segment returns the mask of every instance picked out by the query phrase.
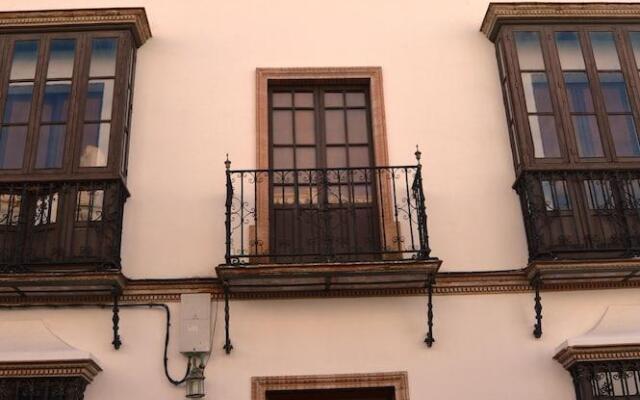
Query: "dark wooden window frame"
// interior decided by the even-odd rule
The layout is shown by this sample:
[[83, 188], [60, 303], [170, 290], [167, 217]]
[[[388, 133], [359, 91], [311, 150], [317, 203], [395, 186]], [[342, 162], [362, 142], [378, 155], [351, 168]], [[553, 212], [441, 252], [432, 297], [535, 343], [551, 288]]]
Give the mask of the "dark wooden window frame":
[[[130, 131], [131, 99], [133, 92], [133, 79], [135, 64], [135, 42], [130, 32], [126, 30], [96, 30], [68, 31], [64, 30], [55, 32], [0, 34], [0, 53], [6, 61], [0, 68], [0, 82], [6, 93], [11, 66], [11, 56], [13, 44], [16, 40], [39, 40], [38, 58], [23, 165], [21, 169], [0, 169], [0, 181], [29, 181], [81, 179], [86, 180], [116, 178], [126, 179], [126, 161]], [[76, 39], [76, 46], [71, 93], [70, 97], [62, 167], [53, 169], [35, 168], [39, 121], [46, 79], [45, 75], [49, 52], [49, 44], [52, 39]], [[89, 79], [89, 64], [91, 56], [91, 40], [95, 38], [116, 38], [118, 42], [117, 46], [112, 109], [107, 165], [103, 167], [80, 167], [80, 157], [84, 111]], [[0, 97], [0, 108], [4, 110], [5, 96]]]

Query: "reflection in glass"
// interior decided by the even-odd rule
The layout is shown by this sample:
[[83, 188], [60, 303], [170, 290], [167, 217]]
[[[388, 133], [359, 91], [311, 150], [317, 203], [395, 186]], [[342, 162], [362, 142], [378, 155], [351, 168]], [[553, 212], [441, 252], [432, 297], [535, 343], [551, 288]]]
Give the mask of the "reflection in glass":
[[307, 169], [316, 168], [316, 152], [315, 147], [304, 147], [296, 149], [296, 169]]
[[610, 131], [614, 142], [616, 154], [621, 157], [640, 156], [640, 145], [634, 121], [632, 115], [610, 115], [609, 118]]
[[599, 70], [619, 70], [620, 66], [617, 52], [615, 44], [614, 37], [612, 32], [593, 31], [589, 33], [597, 68]]
[[98, 190], [88, 191], [84, 190], [77, 193], [76, 221], [83, 222], [93, 222], [102, 220], [103, 213], [104, 191], [102, 190]]
[[325, 121], [326, 139], [327, 143], [345, 143], [345, 131], [344, 110], [326, 110], [325, 113]]
[[27, 130], [27, 126], [12, 126], [10, 127], [3, 127], [0, 131], [0, 169], [17, 169], [22, 167], [24, 154]]
[[274, 110], [272, 116], [272, 129], [273, 143], [278, 144], [293, 144], [293, 121], [292, 112], [290, 111]]
[[577, 32], [556, 32], [555, 37], [557, 47], [562, 70], [584, 70], [585, 66], [579, 39]]
[[534, 156], [537, 158], [547, 158], [560, 157], [560, 147], [556, 131], [554, 116], [541, 116], [531, 115], [529, 118], [529, 122], [534, 150]]
[[309, 108], [313, 107], [313, 93], [301, 92], [295, 92], [294, 97], [295, 107], [302, 107]]
[[295, 124], [296, 144], [315, 144], [315, 120], [313, 111], [296, 111], [295, 116]]
[[58, 168], [62, 167], [63, 156], [64, 152], [66, 125], [42, 125], [40, 128], [38, 142], [36, 164], [36, 168]]
[[623, 181], [624, 199], [626, 208], [631, 209], [636, 209], [640, 208], [640, 179], [628, 179]]
[[113, 79], [103, 79], [101, 80], [90, 80], [88, 86], [85, 113], [85, 120], [89, 121], [110, 120], [111, 116], [113, 99], [114, 82]]
[[47, 69], [47, 78], [72, 78], [75, 50], [75, 39], [55, 39], [51, 41], [50, 48], [49, 62]]
[[543, 193], [545, 200], [546, 211], [563, 210], [571, 210], [568, 191], [566, 185], [566, 181], [562, 180], [548, 181], [550, 180], [542, 180], [542, 187]]
[[346, 149], [343, 147], [327, 147], [327, 168], [343, 168], [347, 167]]
[[523, 88], [528, 112], [532, 113], [535, 112], [552, 112], [552, 107], [548, 83], [546, 73], [522, 73]]
[[38, 41], [32, 40], [23, 41], [21, 40], [15, 42], [14, 47], [12, 64], [11, 69], [10, 79], [34, 79], [35, 75], [38, 55]]
[[611, 188], [609, 180], [585, 180], [584, 183], [585, 194], [587, 198], [588, 207], [593, 210], [602, 209], [610, 209], [614, 208]]
[[33, 88], [33, 83], [11, 83], [9, 85], [5, 107], [3, 121], [5, 123], [27, 123], [29, 119]]
[[569, 107], [571, 112], [585, 112], [590, 113], [594, 111], [593, 102], [587, 76], [585, 72], [565, 72], [563, 75], [567, 91], [567, 95], [569, 102]]
[[349, 167], [366, 167], [370, 166], [369, 157], [369, 148], [366, 146], [360, 146], [356, 147], [349, 147]]
[[640, 69], [640, 32], [630, 32], [629, 34], [630, 38], [636, 63], [636, 68]]
[[67, 120], [67, 116], [70, 93], [71, 93], [71, 81], [55, 81], [46, 83], [44, 95], [41, 121], [46, 122], [63, 122]]
[[91, 60], [90, 67], [90, 77], [109, 76], [114, 76], [115, 74], [117, 39], [115, 38], [94, 38], [92, 41]]
[[603, 151], [596, 117], [591, 115], [587, 116], [575, 115], [572, 118], [578, 148], [579, 156], [587, 158], [592, 157], [603, 157]]
[[346, 102], [348, 107], [364, 107], [365, 105], [365, 94], [361, 92], [347, 92], [346, 95]]
[[344, 104], [343, 99], [343, 95], [342, 93], [330, 92], [325, 92], [324, 97], [324, 106], [327, 107], [343, 107]]
[[625, 84], [625, 81], [622, 73], [616, 72], [610, 72], [608, 73], [600, 73], [598, 74], [603, 95], [606, 109], [608, 113], [617, 112], [630, 112], [630, 106]]
[[37, 198], [34, 216], [34, 226], [45, 225], [55, 223], [57, 219], [58, 199], [58, 193], [53, 193], [49, 195], [40, 196]]
[[286, 108], [292, 107], [292, 98], [291, 93], [273, 93], [272, 96], [272, 106], [275, 107], [288, 107]]
[[516, 45], [519, 63], [521, 70], [543, 70], [545, 69], [538, 32], [518, 31], [515, 33]]
[[294, 167], [293, 148], [283, 148], [277, 147], [273, 149], [273, 159], [272, 164], [274, 169], [293, 169]]
[[84, 124], [81, 149], [80, 167], [103, 167], [107, 165], [110, 133], [110, 123], [86, 123]]
[[5, 225], [14, 226], [18, 224], [20, 217], [21, 195], [13, 194], [0, 194], [0, 225]]
[[349, 140], [350, 143], [368, 143], [367, 130], [367, 118], [365, 110], [347, 110], [347, 124]]

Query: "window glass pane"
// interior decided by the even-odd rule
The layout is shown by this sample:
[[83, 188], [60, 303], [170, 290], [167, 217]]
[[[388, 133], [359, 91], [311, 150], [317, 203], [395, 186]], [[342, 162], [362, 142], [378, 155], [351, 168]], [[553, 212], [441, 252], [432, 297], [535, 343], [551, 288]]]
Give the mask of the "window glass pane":
[[538, 32], [518, 31], [515, 35], [518, 58], [521, 70], [543, 70], [545, 69]]
[[586, 112], [590, 113], [594, 111], [593, 102], [589, 85], [587, 74], [583, 72], [568, 72], [563, 74], [567, 91], [567, 95], [569, 102], [569, 107], [571, 112]]
[[577, 32], [558, 32], [555, 34], [556, 44], [559, 55], [562, 70], [585, 70], [585, 65]]
[[58, 199], [58, 193], [54, 193], [52, 194], [38, 197], [36, 204], [34, 216], [34, 225], [36, 226], [50, 224], [55, 223], [57, 219]]
[[13, 57], [11, 70], [10, 79], [33, 79], [35, 76], [38, 53], [38, 41], [32, 40], [26, 41], [16, 41], [14, 45]]
[[55, 81], [46, 83], [44, 95], [41, 121], [46, 122], [63, 122], [67, 120], [68, 107], [71, 90], [71, 81]]
[[102, 80], [90, 80], [88, 87], [85, 114], [85, 120], [92, 121], [107, 120], [111, 120], [113, 97], [114, 83], [113, 79], [104, 79]]
[[344, 110], [326, 110], [325, 113], [325, 121], [326, 139], [327, 143], [345, 143], [345, 131]]
[[316, 168], [316, 152], [315, 147], [305, 147], [301, 148], [296, 148], [296, 168], [301, 169], [305, 169]]
[[630, 112], [630, 106], [623, 75], [617, 72], [610, 73], [598, 73], [607, 112]]
[[76, 221], [85, 222], [101, 221], [102, 219], [104, 195], [104, 190], [95, 190], [93, 191], [79, 191], [77, 197]]
[[292, 98], [291, 93], [273, 93], [272, 96], [272, 106], [275, 107], [292, 107]]
[[20, 216], [21, 199], [21, 195], [11, 194], [0, 194], [0, 225], [7, 225], [14, 226], [18, 224]]
[[343, 99], [343, 95], [342, 93], [330, 92], [326, 92], [324, 95], [324, 106], [327, 107], [342, 107], [344, 104]]
[[63, 156], [64, 152], [65, 142], [66, 125], [41, 125], [39, 134], [36, 163], [36, 168], [58, 168], [62, 167]]
[[294, 167], [293, 148], [281, 148], [273, 148], [273, 157], [272, 164], [274, 169], [293, 169]]
[[0, 169], [17, 169], [22, 168], [25, 146], [27, 130], [27, 126], [13, 126], [11, 127], [3, 127], [0, 131]]
[[556, 181], [542, 180], [542, 185], [543, 193], [545, 200], [546, 211], [561, 210], [570, 210], [570, 206], [569, 197], [565, 180], [554, 180]]
[[296, 111], [295, 118], [296, 144], [315, 144], [315, 119], [313, 111]]
[[313, 93], [301, 92], [296, 92], [294, 95], [295, 107], [313, 107]]
[[595, 32], [589, 32], [597, 68], [599, 70], [619, 70], [620, 66], [613, 34], [612, 32]]
[[640, 156], [640, 145], [634, 121], [632, 115], [609, 115], [609, 121], [610, 129], [614, 142], [616, 154], [623, 157], [627, 156]]
[[90, 77], [109, 76], [114, 76], [115, 74], [117, 39], [115, 38], [94, 38], [92, 41], [91, 60], [90, 65]]
[[364, 146], [360, 146], [356, 147], [349, 147], [349, 167], [370, 167], [369, 154], [369, 148]]
[[347, 123], [349, 142], [352, 143], [367, 143], [368, 141], [367, 118], [365, 110], [347, 110]]
[[533, 115], [529, 117], [529, 122], [534, 148], [534, 156], [537, 158], [548, 158], [559, 157], [561, 156], [559, 143], [556, 131], [554, 116], [539, 116]]
[[546, 73], [522, 73], [523, 88], [528, 112], [552, 112], [552, 107]]
[[55, 39], [51, 41], [48, 67], [47, 72], [47, 78], [72, 78], [75, 50], [75, 39]]
[[103, 167], [107, 165], [110, 133], [110, 124], [108, 123], [92, 124], [86, 123], [84, 124], [81, 150], [80, 167]]
[[585, 180], [584, 183], [585, 194], [587, 198], [588, 206], [591, 209], [611, 209], [615, 207], [612, 200], [612, 193], [609, 181], [605, 180]]
[[633, 50], [634, 55], [636, 62], [636, 68], [640, 69], [640, 32], [630, 32], [629, 34]]
[[640, 208], [640, 180], [638, 179], [623, 180], [624, 187], [623, 187], [626, 206], [627, 208], [634, 209]]
[[293, 144], [293, 119], [291, 111], [285, 111], [277, 110], [272, 112], [272, 132], [273, 140], [272, 138], [274, 144]]
[[27, 123], [29, 119], [33, 88], [33, 83], [11, 83], [9, 85], [5, 107], [4, 113], [3, 122], [8, 123]]
[[327, 168], [342, 168], [347, 167], [346, 149], [343, 147], [327, 147]]
[[365, 105], [365, 94], [360, 92], [347, 92], [346, 95], [346, 102], [348, 107], [364, 107]]
[[595, 116], [579, 116], [575, 115], [572, 117], [576, 139], [578, 145], [579, 157], [603, 157], [603, 152], [600, 138], [598, 125]]

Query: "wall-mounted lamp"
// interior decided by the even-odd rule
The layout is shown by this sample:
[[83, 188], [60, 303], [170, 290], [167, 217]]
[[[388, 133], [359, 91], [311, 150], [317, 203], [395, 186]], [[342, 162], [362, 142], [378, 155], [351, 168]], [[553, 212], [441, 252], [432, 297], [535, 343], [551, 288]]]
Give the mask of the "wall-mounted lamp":
[[206, 354], [210, 353], [211, 345], [211, 296], [207, 293], [202, 294], [185, 294], [181, 295], [181, 322], [180, 351], [184, 354], [189, 357], [189, 371], [185, 379], [186, 387], [186, 398], [201, 398], [205, 397], [204, 374], [205, 365], [204, 360]]
[[189, 372], [186, 378], [186, 398], [200, 398], [204, 397], [205, 393], [204, 384], [204, 365], [200, 357], [194, 356], [190, 358], [190, 367]]

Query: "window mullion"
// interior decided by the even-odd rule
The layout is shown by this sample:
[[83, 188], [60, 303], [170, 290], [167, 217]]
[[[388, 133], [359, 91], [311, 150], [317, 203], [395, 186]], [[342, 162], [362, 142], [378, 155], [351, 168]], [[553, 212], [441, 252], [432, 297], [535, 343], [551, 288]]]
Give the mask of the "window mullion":
[[615, 29], [615, 34], [621, 69], [625, 82], [631, 105], [631, 111], [637, 134], [640, 127], [640, 95], [638, 92], [638, 69], [636, 69], [634, 55], [629, 40], [627, 28], [620, 27]]
[[578, 32], [583, 50], [583, 54], [586, 70], [594, 105], [594, 109], [598, 123], [600, 136], [605, 157], [609, 162], [613, 161], [614, 157], [612, 138], [608, 121], [608, 115], [605, 108], [603, 95], [594, 56], [593, 49], [590, 42], [587, 30], [581, 28]]
[[73, 102], [72, 122], [73, 130], [71, 131], [71, 145], [69, 149], [71, 155], [70, 160], [70, 170], [72, 174], [78, 172], [80, 160], [81, 142], [83, 127], [84, 123], [83, 118], [87, 100], [88, 82], [89, 80], [88, 75], [91, 53], [91, 38], [89, 33], [84, 33], [78, 39], [78, 63], [73, 76], [77, 88]]
[[28, 173], [32, 173], [35, 168], [35, 161], [38, 142], [38, 136], [44, 95], [48, 55], [49, 55], [49, 46], [52, 34], [46, 34], [38, 37], [39, 47], [38, 58], [33, 86], [33, 96], [32, 100], [27, 133], [27, 138], [25, 148], [25, 157], [24, 164]]

